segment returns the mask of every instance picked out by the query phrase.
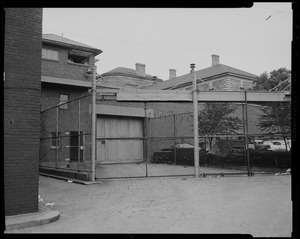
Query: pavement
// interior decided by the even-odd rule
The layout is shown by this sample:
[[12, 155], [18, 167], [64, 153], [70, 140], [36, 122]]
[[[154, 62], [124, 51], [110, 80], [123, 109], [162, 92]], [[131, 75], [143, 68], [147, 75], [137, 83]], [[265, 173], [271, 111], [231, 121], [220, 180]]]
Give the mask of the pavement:
[[[52, 210], [39, 203], [39, 211], [34, 213], [21, 214], [12, 216], [5, 216], [6, 228], [6, 233], [13, 230], [20, 229], [42, 225], [54, 222], [58, 220], [60, 216], [60, 211]], [[138, 167], [139, 164], [131, 164], [129, 170], [122, 165], [112, 165], [114, 166], [106, 165], [106, 171], [109, 166], [114, 169], [109, 172], [114, 172], [116, 175], [108, 175], [113, 177], [117, 175], [127, 177], [133, 175], [126, 175], [128, 174], [122, 175], [126, 172], [130, 172], [135, 176], [144, 176], [145, 171]], [[165, 174], [169, 171], [169, 174], [174, 175], [178, 174], [183, 173], [193, 174], [193, 167], [179, 166], [173, 167], [169, 165], [160, 165], [160, 167], [164, 167], [172, 168], [172, 170], [167, 170], [164, 168], [163, 173], [157, 173], [160, 174]], [[99, 182], [90, 182], [72, 179], [64, 177], [44, 174], [42, 173], [41, 175], [59, 179], [74, 183], [87, 185], [101, 183]], [[184, 172], [180, 171], [185, 168], [188, 169]], [[181, 168], [178, 172], [174, 169]], [[152, 173], [156, 167], [155, 166], [152, 170]], [[104, 175], [103, 174], [102, 170], [100, 175]], [[96, 170], [100, 170], [99, 166]]]
[[6, 226], [6, 232], [17, 229], [21, 229], [24, 228], [37, 226], [46, 224], [54, 222], [58, 220], [60, 216], [59, 212], [55, 210], [52, 210], [40, 204], [39, 203], [39, 208], [38, 212], [32, 213], [22, 214], [10, 216], [6, 216], [5, 218]]
[[[41, 203], [39, 203], [39, 211], [34, 213], [20, 214], [19, 215], [7, 216], [5, 218], [6, 228], [6, 232], [12, 231], [13, 230], [42, 225], [50, 223], [57, 221], [60, 217], [60, 215], [59, 211], [55, 210], [51, 210], [50, 208], [46, 207]], [[48, 177], [54, 178], [67, 181], [73, 183], [87, 185], [101, 183], [99, 182], [94, 182], [71, 179], [64, 177], [52, 175], [42, 174], [41, 175]]]
[[7, 234], [42, 233], [174, 233], [227, 234], [249, 234], [255, 237], [291, 237], [292, 227], [291, 175], [283, 174], [274, 175], [237, 176], [226, 176], [210, 175], [204, 178], [195, 179], [194, 177], [158, 177], [135, 179], [108, 179], [89, 185], [84, 185], [71, 180], [60, 180], [50, 177], [40, 176], [40, 184], [39, 193], [44, 200], [40, 203], [54, 211], [59, 211], [60, 215], [59, 220], [52, 223], [7, 231]]
[[[60, 218], [60, 211], [50, 208], [56, 208], [51, 206], [56, 203], [49, 203], [47, 208], [47, 203], [41, 201], [40, 199], [39, 204], [39, 211], [35, 213], [30, 213], [11, 216], [5, 216], [6, 225], [6, 229], [5, 233], [11, 233], [11, 231], [18, 230], [26, 228], [40, 226], [45, 224], [49, 224], [56, 221]], [[47, 187], [52, 190], [56, 190], [56, 186], [52, 188], [51, 184], [51, 180], [48, 182], [47, 178], [53, 178], [60, 179], [61, 183], [60, 187], [63, 186], [63, 181], [70, 185], [77, 185], [81, 184], [86, 185], [94, 185], [94, 188], [97, 184], [101, 184], [98, 186], [103, 186], [104, 181], [102, 180], [93, 182], [89, 182], [71, 179], [65, 178], [64, 177], [45, 175], [45, 173], [42, 177], [47, 183]], [[171, 175], [174, 175], [174, 172], [179, 173], [173, 168], [180, 168], [180, 173], [184, 169], [186, 173], [193, 173], [193, 167], [185, 167], [182, 166], [178, 167], [172, 167]], [[280, 174], [278, 173], [274, 175], [290, 175], [285, 173]], [[182, 180], [182, 178], [177, 176], [175, 180]], [[156, 172], [155, 168], [151, 168], [153, 169], [148, 172]], [[224, 173], [228, 173], [223, 169], [218, 169]], [[252, 177], [247, 179], [242, 180], [250, 180], [255, 179]], [[210, 173], [206, 167], [205, 173]], [[131, 173], [135, 171], [131, 168], [130, 168]], [[45, 188], [45, 193], [50, 191]], [[124, 167], [118, 171], [124, 171]], [[142, 195], [146, 192], [138, 192]], [[170, 166], [166, 165], [164, 166], [169, 168]], [[104, 169], [108, 170], [108, 166]], [[114, 166], [114, 170], [116, 170], [116, 166]], [[110, 168], [108, 172], [112, 172]], [[235, 171], [241, 173], [237, 170], [232, 170]], [[107, 172], [107, 171], [102, 171], [102, 173]], [[60, 195], [59, 192], [55, 195]], [[166, 170], [164, 167], [164, 173]], [[123, 176], [129, 176], [128, 174]], [[125, 182], [129, 182], [126, 179]], [[56, 199], [52, 201], [57, 201]], [[41, 189], [43, 189], [44, 185]], [[89, 193], [91, 193], [89, 189]], [[184, 186], [187, 187], [187, 185]]]

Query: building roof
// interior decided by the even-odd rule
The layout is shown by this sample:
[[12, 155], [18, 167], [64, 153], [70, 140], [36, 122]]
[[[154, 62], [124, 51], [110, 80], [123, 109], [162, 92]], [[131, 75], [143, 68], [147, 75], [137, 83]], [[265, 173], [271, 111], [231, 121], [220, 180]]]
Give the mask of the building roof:
[[52, 34], [43, 34], [42, 37], [42, 41], [45, 43], [49, 43], [58, 45], [62, 46], [71, 47], [77, 49], [81, 49], [85, 50], [90, 51], [96, 54], [96, 55], [102, 53], [102, 50], [98, 49], [82, 43], [72, 40], [66, 38], [58, 35]]
[[[204, 81], [208, 81], [215, 78], [215, 77], [219, 77], [223, 75], [230, 75], [244, 78], [246, 79], [255, 81], [257, 77], [257, 75], [252, 74], [245, 71], [240, 70], [223, 64], [217, 64], [217, 65], [206, 68], [196, 71], [197, 80], [198, 79], [200, 79]], [[170, 79], [154, 85], [144, 88], [151, 89], [161, 89], [180, 88], [180, 86], [184, 86], [193, 84], [192, 83], [191, 74], [189, 73], [184, 75]]]
[[[103, 74], [116, 74], [121, 73], [130, 74], [137, 75], [136, 70], [129, 68], [122, 67], [118, 67], [105, 73]], [[145, 74], [147, 75], [145, 76], [151, 76], [149, 75]]]
[[[145, 76], [139, 75], [136, 70], [129, 68], [122, 67], [118, 67], [110, 71], [106, 72], [101, 75], [102, 77], [109, 76], [122, 76], [133, 77], [150, 80], [153, 80], [153, 76], [148, 74], [145, 74]], [[161, 82], [164, 80], [157, 78], [158, 83], [159, 82]]]

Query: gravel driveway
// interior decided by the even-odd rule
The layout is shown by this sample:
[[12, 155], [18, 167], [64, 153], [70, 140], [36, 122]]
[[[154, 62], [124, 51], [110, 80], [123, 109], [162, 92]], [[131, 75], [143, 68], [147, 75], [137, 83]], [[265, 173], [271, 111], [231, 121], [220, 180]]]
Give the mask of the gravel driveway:
[[11, 233], [198, 233], [219, 233], [223, 234], [234, 233], [251, 234], [256, 237], [290, 237], [292, 229], [291, 175], [273, 176], [263, 176], [246, 177], [240, 176], [203, 178], [197, 179], [191, 177], [136, 179], [108, 180], [102, 181], [98, 184], [88, 185], [83, 185], [47, 177], [40, 176], [40, 194], [43, 199], [42, 204], [53, 203], [55, 204], [46, 206], [60, 212], [60, 220], [46, 225], [11, 231]]

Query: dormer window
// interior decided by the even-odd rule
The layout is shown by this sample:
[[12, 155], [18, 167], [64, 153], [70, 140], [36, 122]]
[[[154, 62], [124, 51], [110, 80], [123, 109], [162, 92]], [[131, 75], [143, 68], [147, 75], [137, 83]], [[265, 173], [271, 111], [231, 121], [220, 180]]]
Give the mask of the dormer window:
[[68, 54], [68, 62], [71, 63], [81, 64], [85, 65], [89, 65], [89, 56], [92, 54], [90, 53], [77, 50], [71, 50]]

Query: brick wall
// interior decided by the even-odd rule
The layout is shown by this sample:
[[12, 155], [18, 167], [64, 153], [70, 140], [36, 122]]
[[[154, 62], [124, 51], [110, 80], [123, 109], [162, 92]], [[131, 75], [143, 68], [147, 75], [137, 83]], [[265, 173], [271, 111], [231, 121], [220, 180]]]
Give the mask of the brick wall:
[[[59, 165], [64, 165], [61, 163], [66, 163], [66, 159], [70, 157], [70, 131], [76, 131], [80, 130], [85, 134], [84, 139], [84, 144], [85, 148], [84, 152], [84, 159], [91, 161], [91, 134], [92, 122], [90, 104], [91, 106], [91, 96], [87, 96], [79, 100], [75, 100], [68, 103], [68, 109], [60, 109], [59, 107], [55, 107], [42, 112], [41, 117], [41, 153], [40, 166], [55, 166], [55, 162], [57, 161]], [[51, 132], [55, 132], [58, 130], [60, 134], [60, 142], [58, 150], [54, 147], [51, 148]], [[49, 100], [49, 96], [53, 95], [53, 99], [56, 100], [57, 99], [56, 94], [59, 93], [53, 90], [51, 93], [50, 91], [44, 92], [43, 90], [43, 94], [47, 93]], [[69, 93], [73, 93], [73, 98], [75, 93], [79, 94], [81, 92], [75, 90], [71, 88]], [[42, 100], [46, 100], [45, 94]]]
[[54, 84], [50, 83], [42, 83], [41, 102], [41, 107], [42, 111], [51, 107], [53, 107], [59, 104], [60, 102], [60, 96], [61, 94], [65, 94], [69, 95], [69, 100], [73, 100], [78, 98], [82, 96], [84, 94], [88, 93], [88, 88], [72, 86]]
[[88, 77], [84, 75], [88, 68], [93, 66], [93, 63], [94, 57], [90, 57], [91, 59], [90, 64], [92, 65], [87, 65], [72, 63], [68, 62], [68, 53], [70, 49], [67, 49], [59, 47], [51, 46], [52, 47], [47, 46], [47, 49], [59, 50], [59, 61], [48, 60], [46, 59], [42, 59], [42, 75], [45, 76], [49, 76], [53, 77], [70, 79], [75, 80], [87, 81], [91, 81], [91, 77]]
[[38, 184], [39, 176], [38, 172], [40, 127], [40, 102], [41, 80], [41, 49], [42, 27], [42, 9], [30, 8], [5, 8], [5, 14], [4, 69], [5, 73], [4, 92], [4, 185], [5, 215], [13, 215], [38, 211]]

